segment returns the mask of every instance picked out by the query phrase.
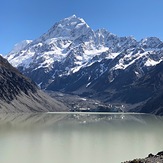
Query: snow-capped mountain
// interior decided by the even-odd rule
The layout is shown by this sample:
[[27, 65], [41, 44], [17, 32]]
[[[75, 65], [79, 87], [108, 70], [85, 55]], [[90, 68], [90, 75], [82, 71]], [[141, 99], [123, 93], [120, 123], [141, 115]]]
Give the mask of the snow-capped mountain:
[[9, 53], [12, 54], [17, 53], [27, 46], [29, 44], [33, 41], [31, 40], [23, 40], [22, 42], [15, 44], [15, 45], [11, 52]]
[[[33, 80], [43, 89], [63, 91], [78, 94], [93, 96], [98, 92], [106, 96], [106, 100], [118, 100], [119, 96], [116, 99], [115, 91], [124, 89], [142, 77], [154, 66], [160, 63], [163, 59], [163, 43], [159, 38], [153, 37], [145, 38], [139, 41], [130, 36], [128, 37], [119, 37], [111, 33], [104, 29], [100, 29], [95, 31], [89, 27], [89, 26], [83, 19], [74, 15], [58, 22], [44, 34], [38, 38], [32, 41], [26, 41], [25, 44], [18, 44], [6, 57], [12, 65], [18, 68], [23, 73]], [[124, 97], [123, 101], [127, 101], [131, 102], [133, 100], [128, 100]], [[136, 99], [136, 102], [140, 102], [141, 100]]]

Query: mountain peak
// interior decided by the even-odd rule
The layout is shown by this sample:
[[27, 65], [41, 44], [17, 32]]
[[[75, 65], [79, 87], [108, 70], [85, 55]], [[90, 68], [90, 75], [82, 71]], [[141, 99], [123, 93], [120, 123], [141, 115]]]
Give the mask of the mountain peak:
[[83, 18], [77, 17], [75, 14], [71, 16], [63, 19], [59, 22], [70, 21], [83, 21], [81, 22], [86, 23]]
[[77, 15], [72, 15], [72, 16], [65, 18], [60, 21], [54, 25], [55, 26], [57, 24], [59, 24], [71, 26], [76, 25], [82, 23], [87, 25], [88, 26], [86, 22], [85, 23], [84, 19], [81, 18], [76, 16]]
[[162, 45], [162, 42], [159, 38], [155, 37], [149, 37], [142, 39], [140, 42], [140, 44], [145, 48], [157, 48], [161, 43]]
[[88, 28], [89, 26], [88, 25], [83, 18], [77, 17], [76, 15], [72, 15], [72, 16], [66, 18], [62, 20], [62, 22], [65, 21], [70, 21], [68, 22], [74, 21], [72, 22], [82, 23], [86, 25]]
[[54, 24], [54, 26], [46, 33], [41, 37], [41, 39], [46, 40], [52, 38], [64, 38], [62, 39], [71, 38], [69, 39], [74, 40], [82, 35], [86, 35], [89, 31], [91, 31], [90, 27], [87, 24], [83, 19], [76, 16], [77, 15], [73, 15], [71, 16], [66, 18]]
[[14, 45], [14, 47], [10, 53], [10, 54], [19, 52], [21, 50], [26, 47], [26, 46], [32, 42], [32, 40], [24, 40]]
[[77, 16], [75, 14], [71, 16], [64, 19], [70, 19], [68, 20], [72, 19], [77, 18]]

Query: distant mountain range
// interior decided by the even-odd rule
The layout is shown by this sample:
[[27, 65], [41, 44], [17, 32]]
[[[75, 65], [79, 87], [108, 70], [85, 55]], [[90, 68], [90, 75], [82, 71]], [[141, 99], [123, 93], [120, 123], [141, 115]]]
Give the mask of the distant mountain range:
[[61, 103], [51, 98], [43, 92], [40, 90], [38, 88], [32, 81], [25, 77], [15, 68], [10, 65], [7, 60], [0, 56], [0, 113], [8, 113], [33, 112], [38, 112], [59, 111], [65, 111], [69, 109]]
[[[119, 37], [111, 33], [104, 29], [100, 29], [96, 31], [92, 30], [83, 19], [74, 15], [64, 19], [57, 23], [44, 34], [33, 41], [29, 40], [24, 41], [15, 45], [13, 49], [6, 57], [11, 64], [16, 67], [25, 75], [35, 81], [40, 88], [47, 90], [64, 92], [97, 99], [107, 103], [120, 103], [125, 105], [126, 110], [133, 109], [133, 111], [148, 112], [159, 114], [163, 112], [161, 99], [163, 98], [162, 92], [163, 48], [163, 43], [159, 38], [153, 37], [145, 38], [139, 41], [136, 40], [132, 37]], [[161, 104], [152, 106], [151, 103], [158, 104], [158, 100]]]

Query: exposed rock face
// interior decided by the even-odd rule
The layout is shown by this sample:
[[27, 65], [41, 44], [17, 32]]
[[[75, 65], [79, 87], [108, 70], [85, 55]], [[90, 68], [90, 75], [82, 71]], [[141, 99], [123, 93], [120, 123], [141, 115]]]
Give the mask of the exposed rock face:
[[21, 74], [19, 73], [17, 69], [11, 66], [6, 59], [5, 59], [0, 56], [0, 90], [0, 97], [1, 99], [7, 101], [5, 102], [10, 102], [12, 100], [21, 92], [22, 92], [28, 95], [29, 92], [34, 93], [37, 91], [37, 88], [35, 84], [31, 82], [32, 81], [26, 78]]
[[145, 75], [140, 79], [142, 80], [137, 81], [136, 85], [134, 86], [142, 90], [142, 92], [147, 94], [148, 92], [149, 97], [147, 101], [142, 105], [134, 109], [133, 111], [138, 111], [146, 113], [151, 113], [159, 115], [163, 115], [163, 62], [161, 62], [161, 63], [154, 67]]
[[38, 88], [32, 81], [25, 77], [15, 68], [10, 65], [7, 60], [0, 56], [0, 112], [35, 112], [56, 111], [61, 111], [68, 110], [63, 104], [55, 100], [54, 100], [40, 90]]
[[141, 159], [135, 159], [131, 161], [127, 161], [123, 163], [163, 163], [163, 152], [158, 152], [160, 153], [155, 154], [157, 155], [149, 154], [147, 158]]

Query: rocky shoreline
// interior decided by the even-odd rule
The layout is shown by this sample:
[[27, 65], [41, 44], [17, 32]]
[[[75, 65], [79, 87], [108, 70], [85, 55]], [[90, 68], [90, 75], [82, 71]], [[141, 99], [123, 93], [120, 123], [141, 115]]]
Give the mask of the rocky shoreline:
[[143, 159], [135, 159], [131, 161], [126, 161], [122, 163], [163, 163], [163, 151], [160, 152], [155, 155], [151, 154], [147, 155], [149, 156]]

